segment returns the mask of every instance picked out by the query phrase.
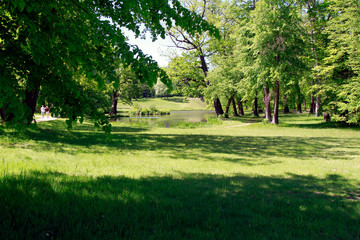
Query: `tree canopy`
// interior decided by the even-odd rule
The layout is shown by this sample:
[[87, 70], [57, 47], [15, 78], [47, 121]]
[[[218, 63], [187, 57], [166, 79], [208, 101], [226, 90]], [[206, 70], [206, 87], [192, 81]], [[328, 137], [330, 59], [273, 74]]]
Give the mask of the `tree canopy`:
[[134, 32], [137, 37], [146, 32], [150, 32], [154, 40], [159, 36], [164, 38], [166, 30], [175, 24], [185, 29], [190, 33], [207, 31], [211, 34], [216, 34], [216, 28], [204, 21], [201, 17], [185, 8], [176, 0], [169, 1], [165, 0], [132, 0], [128, 1], [78, 0], [50, 1], [5, 0], [0, 2], [0, 113], [2, 121], [10, 125], [26, 125], [32, 121], [37, 102], [46, 102], [52, 105], [56, 112], [73, 120], [82, 119], [86, 114], [95, 120], [95, 124], [104, 126], [104, 130], [109, 130], [110, 126], [105, 119], [103, 112], [98, 111], [79, 80], [88, 81], [95, 81], [100, 89], [107, 83], [113, 83], [116, 89], [119, 84], [119, 80], [116, 76], [116, 70], [120, 64], [131, 67], [139, 81], [154, 85], [159, 77], [165, 84], [171, 83], [165, 73], [150, 56], [145, 55], [138, 47], [128, 43], [124, 34], [124, 30]]
[[[222, 1], [211, 0], [203, 2], [202, 6], [206, 6], [205, 10], [200, 12], [204, 18], [215, 25], [220, 31], [220, 39], [202, 37], [197, 40], [206, 39], [206, 51], [211, 53], [207, 59], [208, 69], [205, 80], [207, 86], [204, 92], [208, 100], [217, 97], [229, 104], [234, 96], [254, 105], [254, 115], [257, 115], [258, 96], [264, 95], [263, 101], [260, 105], [265, 107], [265, 118], [276, 125], [279, 121], [278, 116], [279, 108], [283, 108], [285, 114], [295, 108], [298, 113], [302, 112], [302, 105], [309, 108], [309, 113], [319, 117], [323, 113], [327, 118], [330, 114], [333, 120], [356, 124], [360, 124], [359, 51], [360, 42], [359, 37], [359, 2], [352, 0], [294, 0], [290, 1], [270, 0], [249, 1], [245, 0]], [[172, 75], [179, 79], [189, 79], [188, 75], [189, 71], [183, 71], [174, 67]], [[183, 58], [174, 58], [177, 67], [193, 62], [189, 57], [183, 54]], [[186, 39], [196, 39], [188, 37], [179, 42], [184, 44]], [[271, 110], [273, 101], [273, 115]]]

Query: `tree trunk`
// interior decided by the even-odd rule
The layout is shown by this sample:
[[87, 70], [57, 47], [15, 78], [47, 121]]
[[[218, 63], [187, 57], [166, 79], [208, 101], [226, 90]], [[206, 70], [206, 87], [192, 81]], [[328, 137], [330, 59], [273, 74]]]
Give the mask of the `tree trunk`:
[[265, 118], [270, 122], [272, 121], [271, 110], [270, 102], [271, 100], [271, 94], [269, 90], [269, 87], [264, 87], [263, 89], [264, 93], [264, 97], [265, 111]]
[[310, 105], [309, 114], [314, 114], [315, 110], [315, 100], [313, 92], [311, 94], [311, 100]]
[[303, 102], [304, 107], [304, 111], [306, 111], [306, 99], [304, 99]]
[[[217, 96], [214, 100], [214, 105], [215, 111], [217, 115], [218, 116], [224, 113], [222, 107], [220, 100]], [[203, 71], [205, 78], [207, 77], [208, 68], [207, 67], [207, 63], [206, 63], [204, 55], [203, 56], [202, 51], [199, 57], [201, 62], [201, 68]], [[209, 86], [209, 81], [206, 81], [206, 86]]]
[[1, 108], [0, 109], [0, 113], [1, 121], [3, 122], [10, 121], [16, 116], [12, 113], [7, 113], [7, 105], [6, 105]]
[[35, 82], [36, 83], [31, 84], [31, 82], [25, 89], [25, 100], [24, 98], [23, 103], [25, 106], [25, 118], [27, 121], [28, 126], [32, 121], [36, 110], [36, 105], [39, 94], [40, 86], [40, 84]]
[[298, 113], [302, 113], [302, 108], [301, 104], [302, 105], [301, 101], [302, 97], [301, 99], [300, 87], [298, 90], [299, 90], [297, 95], [296, 98], [297, 112]]
[[274, 111], [273, 115], [272, 124], [278, 124], [279, 122], [278, 118], [279, 106], [279, 81], [276, 81], [275, 83], [274, 100]]
[[5, 111], [4, 107], [2, 108], [0, 108], [0, 116], [1, 122], [5, 122]]
[[330, 113], [326, 113], [325, 115], [324, 113], [324, 122], [330, 122], [331, 120], [331, 118]]
[[289, 114], [290, 112], [289, 107], [290, 106], [286, 105], [285, 104], [283, 113], [285, 114]]
[[290, 112], [288, 104], [288, 101], [287, 96], [284, 96], [284, 109], [283, 113], [285, 114], [289, 114]]
[[316, 98], [315, 111], [315, 117], [319, 117], [321, 113], [321, 103], [319, 93]]
[[254, 101], [253, 114], [256, 118], [257, 117], [259, 116], [258, 111], [258, 99], [256, 95], [254, 99]]
[[243, 116], [244, 115], [244, 111], [242, 101], [240, 97], [237, 99], [237, 101], [238, 111], [240, 116]]
[[117, 105], [118, 101], [117, 96], [117, 90], [113, 90], [112, 97], [112, 105], [110, 113], [110, 115], [117, 115]]
[[235, 100], [234, 96], [233, 95], [232, 100], [233, 109], [234, 113], [233, 116], [239, 116], [238, 112], [237, 111]]
[[302, 107], [300, 102], [298, 102], [297, 105], [297, 113], [302, 113]]
[[215, 111], [217, 115], [218, 116], [222, 114], [224, 114], [221, 103], [219, 99], [219, 98], [216, 97], [214, 100], [214, 105]]
[[228, 118], [229, 116], [229, 112], [231, 101], [232, 103], [233, 96], [231, 96], [228, 100], [225, 111], [225, 118]]

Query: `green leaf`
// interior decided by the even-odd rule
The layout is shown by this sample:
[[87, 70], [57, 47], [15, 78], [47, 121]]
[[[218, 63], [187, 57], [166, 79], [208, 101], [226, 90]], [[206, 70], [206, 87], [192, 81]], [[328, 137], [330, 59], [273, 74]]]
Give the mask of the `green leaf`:
[[24, 9], [26, 4], [24, 0], [20, 0], [18, 3], [18, 6], [21, 13]]

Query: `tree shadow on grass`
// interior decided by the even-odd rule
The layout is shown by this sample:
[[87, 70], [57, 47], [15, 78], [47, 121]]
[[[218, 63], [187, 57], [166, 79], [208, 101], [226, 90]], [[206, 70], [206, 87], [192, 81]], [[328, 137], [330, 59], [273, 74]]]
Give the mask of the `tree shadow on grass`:
[[168, 98], [166, 97], [164, 98], [160, 98], [163, 100], [171, 102], [180, 103], [189, 103], [189, 99], [186, 98], [185, 100], [183, 97], [172, 97]]
[[[247, 114], [240, 116], [235, 116], [237, 117], [231, 116], [229, 119], [229, 120], [242, 123], [258, 123], [262, 122], [264, 118], [259, 116], [253, 116], [253, 114]], [[222, 119], [225, 121], [227, 121], [227, 119]]]
[[280, 122], [279, 126], [284, 127], [300, 128], [319, 129], [349, 129], [357, 131], [360, 131], [360, 127], [355, 125], [348, 124], [343, 122], [324, 122], [322, 117], [314, 117], [311, 115], [304, 113], [300, 114], [294, 113], [291, 114], [281, 114], [280, 117]]
[[97, 154], [117, 153], [127, 151], [134, 153], [138, 151], [143, 151], [163, 153], [167, 158], [212, 161], [226, 161], [240, 163], [251, 166], [253, 165], [276, 164], [280, 158], [291, 158], [301, 160], [312, 160], [317, 158], [322, 159], [341, 160], [352, 159], [360, 156], [360, 139], [349, 139], [345, 140], [341, 138], [303, 137], [281, 136], [276, 137], [270, 136], [237, 136], [215, 135], [185, 134], [156, 134], [147, 132], [147, 129], [142, 128], [118, 127], [114, 128], [112, 143], [107, 142], [106, 136], [100, 131], [95, 133], [91, 125], [83, 125], [71, 132], [57, 128], [47, 128], [28, 132], [28, 137], [36, 142], [32, 144], [22, 144], [21, 142], [8, 144], [8, 148], [30, 148], [38, 152], [51, 150], [57, 152], [72, 154], [88, 153]]
[[54, 172], [30, 172], [17, 176], [5, 175], [0, 181], [0, 236], [4, 239], [170, 239], [322, 239], [360, 239], [360, 213], [359, 204], [360, 192], [357, 186], [350, 183], [339, 175], [331, 175], [321, 179], [312, 176], [288, 175], [284, 177], [252, 177], [244, 175], [229, 177], [219, 175], [183, 174], [181, 178], [175, 179], [171, 177], [149, 177], [138, 179], [122, 177], [105, 176], [96, 178], [84, 176], [71, 176]]
[[360, 131], [360, 127], [359, 126], [351, 125], [345, 123], [333, 122], [321, 122], [317, 123], [286, 123], [279, 125], [282, 127], [302, 128], [317, 129], [350, 129], [356, 131]]

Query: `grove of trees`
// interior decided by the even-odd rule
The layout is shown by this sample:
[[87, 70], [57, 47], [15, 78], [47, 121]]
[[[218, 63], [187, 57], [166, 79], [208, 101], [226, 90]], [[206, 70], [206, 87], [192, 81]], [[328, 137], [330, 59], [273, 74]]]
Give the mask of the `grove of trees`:
[[[299, 112], [307, 111], [317, 116], [324, 114], [328, 119], [329, 115], [333, 120], [356, 124], [360, 124], [360, 81], [359, 76], [360, 60], [359, 50], [360, 10], [359, 1], [349, 0], [293, 0], [289, 1], [275, 0], [245, 1], [196, 0], [184, 2], [190, 9], [196, 7], [203, 18], [219, 29], [221, 37], [217, 39], [203, 34], [189, 34], [177, 28], [170, 32], [176, 46], [189, 50], [173, 58], [166, 70], [174, 82], [174, 90], [184, 89], [183, 94], [194, 94], [203, 96], [208, 100], [220, 99], [225, 107], [225, 116], [229, 115], [230, 105], [233, 105], [233, 112], [235, 116], [243, 112], [243, 105], [251, 107], [257, 116], [259, 110], [264, 110], [266, 119], [275, 124], [279, 123], [278, 115], [281, 108], [286, 114], [291, 108]], [[189, 87], [200, 82], [203, 90], [199, 92], [199, 84], [193, 87], [193, 91], [189, 91]], [[204, 69], [205, 64], [207, 71], [201, 75], [198, 69]], [[216, 113], [221, 113], [215, 105]]]
[[216, 29], [194, 13], [185, 8], [176, 0], [169, 1], [163, 0], [131, 0], [127, 1], [103, 0], [65, 0], [61, 1], [35, 0], [5, 0], [0, 2], [0, 119], [8, 125], [23, 126], [29, 125], [33, 119], [37, 104], [45, 102], [52, 105], [52, 110], [70, 119], [66, 122], [71, 126], [72, 121], [81, 120], [87, 115], [95, 121], [95, 125], [102, 126], [105, 131], [110, 131], [111, 126], [106, 119], [103, 109], [99, 108], [93, 93], [100, 93], [110, 86], [115, 90], [121, 89], [121, 79], [119, 69], [126, 69], [130, 67], [138, 81], [152, 85], [159, 80], [170, 86], [170, 81], [166, 74], [151, 57], [145, 54], [136, 46], [129, 44], [124, 34], [124, 30], [134, 32], [137, 37], [146, 32], [150, 32], [153, 39], [165, 36], [166, 29], [170, 29], [172, 25], [177, 25], [191, 33], [207, 31], [213, 35], [217, 33]]
[[[10, 126], [25, 126], [31, 123], [38, 105], [44, 103], [51, 104], [53, 112], [69, 118], [67, 122], [70, 128], [72, 122], [89, 117], [107, 132], [111, 126], [103, 113], [107, 111], [115, 116], [118, 98], [128, 102], [150, 90], [143, 85], [153, 86], [160, 80], [153, 91], [163, 96], [168, 88], [172, 94], [202, 98], [214, 107], [216, 113], [228, 117], [231, 111], [235, 116], [244, 115], [244, 107], [250, 107], [256, 116], [263, 110], [268, 121], [274, 124], [279, 123], [279, 111], [286, 113], [293, 109], [299, 112], [307, 111], [316, 116], [327, 115], [333, 120], [356, 124], [360, 124], [360, 23], [359, 1], [351, 0], [195, 0], [132, 0], [126, 1], [80, 0], [47, 1], [43, 0], [3, 0], [0, 4], [0, 120]], [[149, 31], [153, 39], [169, 35], [175, 47], [183, 50], [181, 54], [174, 55], [166, 68], [161, 69], [152, 58], [127, 41], [124, 31], [133, 31], [138, 38]]]

